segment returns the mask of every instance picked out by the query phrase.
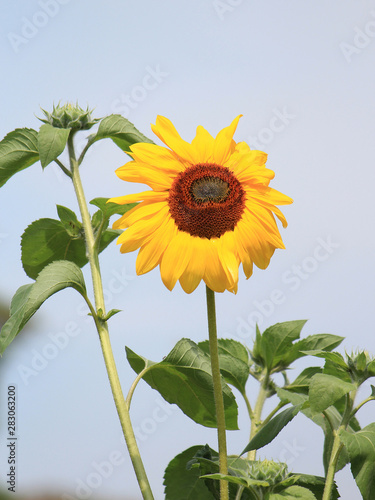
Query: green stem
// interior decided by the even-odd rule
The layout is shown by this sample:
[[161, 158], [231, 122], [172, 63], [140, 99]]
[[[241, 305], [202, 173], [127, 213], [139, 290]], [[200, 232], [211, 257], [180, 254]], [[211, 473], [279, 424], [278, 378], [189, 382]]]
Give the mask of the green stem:
[[[254, 408], [253, 415], [251, 422], [250, 440], [255, 436], [262, 424], [261, 419], [261, 415], [265, 401], [266, 401], [268, 394], [269, 372], [264, 372], [261, 380], [261, 384], [257, 400]], [[247, 457], [250, 460], [256, 460], [256, 450], [249, 450]]]
[[328, 467], [326, 477], [324, 490], [322, 500], [330, 500], [331, 498], [332, 490], [334, 482], [334, 477], [336, 472], [338, 460], [342, 449], [344, 445], [342, 443], [339, 436], [341, 430], [345, 430], [349, 424], [352, 413], [352, 410], [355, 397], [356, 391], [352, 391], [352, 393], [346, 395], [346, 406], [342, 421], [337, 431], [333, 431], [334, 438]]
[[[228, 471], [227, 460], [226, 428], [225, 419], [225, 414], [219, 362], [217, 334], [215, 303], [215, 297], [214, 293], [210, 288], [206, 286], [207, 309], [209, 338], [209, 346], [210, 352], [214, 394], [217, 424], [219, 455], [219, 470], [220, 474], [227, 475]], [[228, 481], [220, 480], [220, 500], [229, 500]]]
[[56, 159], [55, 158], [55, 162], [68, 177], [72, 178], [72, 174], [71, 173], [63, 164], [60, 160]]
[[285, 401], [280, 401], [278, 404], [269, 414], [262, 422], [262, 427], [265, 425], [275, 416], [278, 411], [286, 405], [289, 404]]
[[85, 234], [87, 254], [89, 260], [94, 291], [96, 312], [94, 318], [101, 344], [104, 359], [113, 396], [123, 432], [128, 449], [142, 494], [144, 500], [153, 500], [153, 496], [143, 464], [136, 441], [130, 418], [129, 408], [125, 401], [122, 391], [110, 342], [107, 322], [102, 320], [98, 316], [97, 311], [101, 310], [104, 317], [105, 313], [105, 306], [102, 282], [99, 264], [98, 253], [92, 228], [90, 215], [87, 206], [79, 172], [79, 165], [76, 159], [73, 144], [73, 133], [71, 133], [68, 140], [68, 145], [70, 160], [72, 179], [80, 210]]

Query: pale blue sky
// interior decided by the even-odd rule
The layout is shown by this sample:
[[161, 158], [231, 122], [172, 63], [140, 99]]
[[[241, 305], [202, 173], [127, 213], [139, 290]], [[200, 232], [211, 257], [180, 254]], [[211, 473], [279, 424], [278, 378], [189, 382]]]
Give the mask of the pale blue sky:
[[[252, 342], [254, 320], [259, 321], [261, 329], [280, 321], [309, 318], [303, 334], [330, 333], [347, 337], [340, 351], [360, 347], [375, 353], [373, 325], [374, 296], [374, 214], [375, 100], [375, 1], [341, 0], [323, 1], [273, 0], [266, 2], [223, 0], [138, 1], [34, 1], [3, 2], [0, 9], [2, 77], [0, 137], [17, 127], [39, 127], [40, 106], [49, 110], [54, 102], [70, 100], [96, 107], [96, 117], [116, 112], [124, 113], [142, 132], [152, 138], [150, 127], [159, 113], [171, 119], [184, 139], [191, 140], [199, 123], [214, 135], [237, 115], [243, 114], [235, 137], [269, 153], [268, 166], [277, 173], [272, 186], [295, 199], [294, 204], [284, 209], [290, 227], [280, 230], [287, 249], [276, 253], [267, 271], [257, 271], [249, 281], [241, 277], [237, 296], [226, 293], [217, 297], [219, 335]], [[94, 492], [96, 496], [129, 494], [139, 499], [136, 482], [121, 437], [94, 327], [79, 311], [76, 293], [69, 290], [50, 299], [35, 317], [35, 327], [20, 335], [1, 360], [1, 399], [8, 384], [17, 384], [19, 397], [18, 492], [51, 487], [72, 493], [95, 469], [93, 462], [103, 462], [117, 449], [125, 458]], [[134, 376], [124, 356], [124, 345], [152, 360], [161, 360], [182, 336], [198, 341], [206, 338], [204, 286], [188, 297], [177, 285], [172, 294], [164, 288], [157, 269], [142, 277], [135, 277], [135, 254], [123, 256], [114, 244], [101, 256], [108, 306], [125, 310], [110, 323], [114, 351], [126, 393]], [[28, 224], [41, 217], [56, 217], [56, 203], [77, 208], [70, 183], [51, 164], [43, 173], [39, 163], [10, 180], [0, 192], [0, 249], [1, 277], [0, 294], [7, 302], [19, 286], [29, 281], [20, 265], [20, 236]], [[132, 415], [140, 433], [140, 445], [157, 500], [163, 499], [162, 474], [169, 460], [188, 446], [208, 442], [215, 448], [215, 431], [199, 427], [175, 409], [160, 410], [160, 423], [153, 416], [162, 399], [143, 383], [134, 396]], [[300, 415], [261, 455], [289, 461], [291, 470], [322, 474], [321, 456], [322, 432]], [[129, 159], [108, 140], [94, 145], [81, 171], [88, 198], [116, 196], [145, 189], [141, 186], [119, 182], [113, 171]], [[57, 334], [68, 329], [70, 342], [53, 358], [40, 365], [36, 376], [21, 377]], [[236, 454], [242, 448], [249, 431], [241, 401], [241, 431], [229, 433], [229, 451]], [[338, 475], [343, 500], [360, 498], [348, 468]], [[374, 419], [374, 407], [366, 407], [359, 417], [364, 425]], [[4, 449], [0, 450], [0, 464], [5, 460]]]

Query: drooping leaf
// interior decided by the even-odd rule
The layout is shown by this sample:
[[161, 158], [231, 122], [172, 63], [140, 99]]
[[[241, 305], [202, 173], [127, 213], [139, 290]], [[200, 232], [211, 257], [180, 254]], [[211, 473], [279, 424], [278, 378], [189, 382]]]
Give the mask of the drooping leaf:
[[136, 143], [141, 142], [153, 143], [153, 142], [136, 129], [132, 123], [121, 115], [114, 114], [106, 117], [100, 122], [99, 128], [97, 133], [93, 140], [95, 141], [107, 138], [112, 139], [114, 143], [124, 151], [129, 153], [130, 149], [129, 146]]
[[321, 373], [323, 368], [317, 367], [308, 367], [301, 372], [296, 378], [296, 379], [287, 386], [283, 388], [289, 390], [287, 391], [300, 392], [307, 394], [308, 390], [311, 379], [316, 373]]
[[[175, 346], [169, 354], [159, 363], [149, 362], [126, 347], [127, 358], [132, 368], [138, 373], [146, 366], [150, 366], [142, 378], [153, 388], [157, 390], [169, 403], [175, 404], [188, 416], [197, 423], [209, 427], [216, 427], [216, 417], [210, 361], [209, 356], [205, 353], [192, 341], [188, 339], [182, 339]], [[237, 405], [234, 395], [224, 380], [222, 379], [223, 393], [227, 430], [238, 430], [237, 417]]]
[[38, 132], [32, 129], [24, 128], [20, 129], [17, 129], [7, 134], [5, 138], [0, 142], [0, 187], [4, 185], [14, 174], [30, 166], [39, 160], [38, 144], [37, 143]]
[[341, 431], [339, 435], [341, 440], [348, 451], [350, 459], [352, 473], [356, 481], [358, 487], [364, 500], [373, 500], [375, 489], [375, 423], [372, 423], [356, 433], [352, 433], [345, 431]]
[[17, 291], [13, 299], [11, 307], [11, 316], [1, 329], [0, 336], [0, 354], [2, 354], [6, 348], [13, 340], [39, 308], [49, 297], [57, 292], [71, 286], [83, 296], [87, 295], [83, 275], [78, 266], [71, 262], [67, 261], [57, 261], [47, 266], [39, 275], [37, 279], [33, 284], [20, 287]]
[[279, 433], [295, 416], [301, 410], [301, 405], [297, 406], [293, 406], [286, 409], [279, 413], [275, 416], [256, 433], [249, 443], [241, 453], [240, 456], [251, 450], [257, 450], [270, 443]]
[[[244, 345], [239, 342], [232, 339], [218, 339], [218, 346], [220, 370], [227, 383], [232, 385], [238, 389], [243, 395], [245, 392], [245, 386], [249, 376], [249, 355], [247, 350]], [[198, 343], [198, 346], [209, 355], [209, 340]]]
[[213, 500], [214, 497], [207, 487], [204, 480], [200, 478], [201, 474], [199, 468], [193, 468], [187, 469], [187, 464], [202, 447], [203, 446], [193, 446], [178, 455], [170, 461], [165, 471], [164, 477], [165, 495], [165, 500]]
[[59, 157], [64, 150], [70, 133], [70, 129], [60, 128], [54, 127], [50, 124], [43, 124], [40, 128], [38, 135], [38, 149], [40, 157], [40, 161], [43, 168]]
[[356, 385], [342, 380], [334, 376], [325, 374], [318, 373], [312, 377], [309, 389], [309, 398], [312, 414], [320, 413], [325, 410], [343, 396], [351, 391], [356, 389]]

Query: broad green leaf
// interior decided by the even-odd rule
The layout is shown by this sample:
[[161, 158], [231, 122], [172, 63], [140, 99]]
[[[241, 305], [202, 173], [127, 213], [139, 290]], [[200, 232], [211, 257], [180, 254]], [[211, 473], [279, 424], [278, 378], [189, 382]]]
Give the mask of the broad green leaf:
[[339, 336], [328, 334], [314, 334], [316, 335], [311, 335], [294, 343], [289, 351], [283, 356], [283, 360], [286, 364], [288, 366], [297, 359], [306, 355], [305, 351], [317, 350], [322, 351], [330, 351], [340, 345], [344, 338]]
[[255, 487], [253, 486], [262, 487], [269, 487], [269, 482], [265, 481], [253, 479], [249, 477], [243, 477], [220, 474], [221, 473], [216, 473], [212, 474], [208, 474], [201, 477], [208, 479], [221, 480], [225, 480], [231, 483], [247, 487]]
[[2, 354], [6, 348], [13, 340], [39, 308], [49, 297], [57, 292], [71, 286], [83, 296], [87, 295], [84, 280], [81, 270], [74, 263], [67, 261], [57, 261], [46, 267], [39, 275], [37, 279], [33, 284], [20, 287], [17, 291], [13, 299], [11, 307], [11, 316], [1, 329], [0, 336], [0, 354]]
[[39, 160], [38, 146], [37, 142], [38, 132], [32, 129], [23, 128], [21, 129], [17, 129], [7, 134], [5, 138], [0, 143], [0, 187], [4, 185], [14, 174], [30, 166]]
[[287, 357], [293, 345], [293, 341], [300, 337], [300, 333], [307, 320], [297, 320], [283, 323], [278, 323], [266, 329], [262, 334], [260, 344], [257, 348], [264, 361], [265, 367], [270, 371], [279, 371], [286, 368], [288, 364], [286, 360], [284, 362], [284, 356]]
[[[312, 492], [316, 496], [317, 500], [321, 500], [323, 495], [325, 484], [325, 478], [323, 477], [311, 475], [304, 474], [300, 474], [296, 473], [298, 477], [295, 483], [296, 486], [301, 486], [306, 488]], [[336, 500], [340, 497], [335, 482], [331, 494], [331, 500]]]
[[110, 115], [104, 118], [100, 123], [98, 131], [96, 135], [93, 139], [93, 142], [103, 139], [108, 138], [112, 139], [114, 143], [124, 151], [129, 153], [131, 145], [140, 142], [153, 143], [153, 142], [137, 130], [130, 121], [120, 115], [114, 114], [115, 115]]
[[[212, 380], [210, 360], [209, 356], [200, 349], [195, 343], [188, 339], [182, 339], [175, 346], [169, 354], [160, 363], [152, 363], [139, 356], [128, 348], [126, 348], [127, 358], [132, 368], [138, 373], [148, 364], [150, 365], [143, 378], [152, 388], [157, 390], [168, 403], [175, 404], [188, 416], [196, 422], [207, 427], [216, 427], [216, 416]], [[237, 417], [237, 405], [234, 395], [222, 377], [223, 393], [227, 430], [238, 430]]]
[[261, 448], [270, 443], [279, 433], [297, 414], [300, 410], [302, 406], [293, 406], [286, 409], [281, 412], [274, 417], [258, 431], [245, 448], [240, 455], [242, 455], [247, 452], [251, 450], [256, 450]]
[[178, 455], [170, 461], [165, 471], [164, 477], [165, 495], [165, 500], [213, 500], [214, 497], [207, 487], [204, 480], [200, 478], [200, 470], [196, 468], [187, 469], [187, 464], [202, 448], [202, 446], [193, 446]]
[[375, 489], [375, 423], [371, 423], [360, 431], [353, 433], [345, 431], [341, 431], [339, 435], [342, 442], [348, 451], [350, 459], [352, 473], [364, 500], [373, 500]]
[[316, 496], [308, 489], [300, 486], [293, 485], [278, 493], [271, 493], [265, 497], [265, 500], [317, 500]]
[[50, 124], [43, 124], [40, 128], [38, 135], [38, 149], [40, 157], [40, 161], [43, 168], [59, 157], [64, 150], [70, 133], [70, 129], [58, 128], [54, 127]]
[[[245, 386], [249, 376], [249, 355], [245, 346], [239, 342], [231, 339], [218, 339], [218, 346], [220, 370], [227, 383], [232, 385], [238, 389], [243, 395], [245, 392]], [[209, 355], [209, 340], [198, 343], [198, 346]]]
[[[26, 274], [31, 278], [35, 279], [41, 271], [49, 264], [55, 261], [62, 260], [67, 260], [75, 263], [82, 268], [88, 261], [86, 254], [86, 247], [83, 233], [78, 226], [73, 223], [67, 231], [66, 221], [63, 223], [57, 220], [44, 218], [35, 221], [26, 228], [21, 240], [22, 262]], [[100, 242], [99, 251], [103, 251], [122, 231], [109, 229], [103, 232]]]
[[346, 369], [347, 368], [347, 364], [341, 354], [336, 352], [328, 352], [318, 349], [320, 350], [308, 350], [304, 351], [304, 355], [309, 355], [321, 358], [323, 358], [330, 361], [334, 364], [341, 368]]
[[351, 391], [356, 389], [356, 385], [351, 383], [346, 382], [338, 378], [331, 375], [323, 374], [318, 373], [312, 377], [309, 389], [309, 398], [312, 414], [320, 413], [325, 410], [343, 396]]

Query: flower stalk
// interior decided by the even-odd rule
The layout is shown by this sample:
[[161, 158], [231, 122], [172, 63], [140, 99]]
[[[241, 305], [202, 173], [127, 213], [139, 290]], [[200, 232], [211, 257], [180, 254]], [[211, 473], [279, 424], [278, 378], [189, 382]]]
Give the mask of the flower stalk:
[[[268, 396], [268, 392], [269, 374], [267, 370], [263, 375], [261, 380], [261, 384], [256, 402], [254, 407], [253, 414], [251, 421], [250, 441], [253, 438], [263, 424], [261, 421], [261, 415], [263, 408], [265, 402]], [[249, 450], [247, 458], [250, 460], [256, 460], [256, 450]]]
[[[218, 349], [215, 302], [215, 297], [214, 292], [206, 285], [207, 310], [209, 337], [209, 346], [210, 352], [214, 394], [217, 424], [219, 456], [219, 470], [220, 474], [227, 475], [228, 471], [227, 460], [226, 429], [224, 404], [220, 370]], [[220, 480], [220, 500], [229, 500], [229, 493], [228, 482], [224, 480]]]
[[[144, 467], [136, 441], [130, 418], [129, 408], [124, 398], [110, 342], [107, 322], [101, 318], [105, 316], [105, 305], [101, 275], [98, 254], [98, 246], [94, 236], [91, 220], [87, 205], [79, 172], [79, 163], [76, 158], [73, 143], [74, 131], [71, 131], [68, 141], [68, 145], [71, 173], [72, 180], [80, 210], [85, 237], [87, 254], [90, 265], [95, 301], [95, 306], [96, 310], [94, 318], [99, 336], [104, 359], [111, 388], [116, 407], [129, 453], [144, 500], [154, 500], [150, 485]], [[101, 311], [100, 318], [97, 312]]]

